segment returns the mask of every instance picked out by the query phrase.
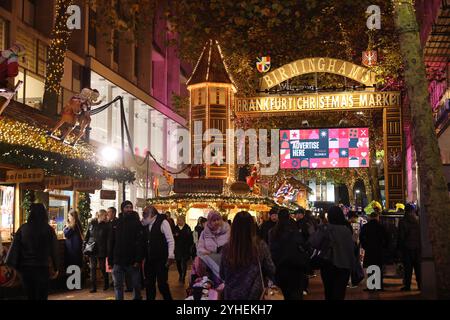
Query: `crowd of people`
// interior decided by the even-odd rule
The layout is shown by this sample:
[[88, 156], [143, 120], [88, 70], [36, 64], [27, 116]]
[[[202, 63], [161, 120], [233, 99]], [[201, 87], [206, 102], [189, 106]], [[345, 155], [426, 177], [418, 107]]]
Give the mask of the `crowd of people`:
[[[219, 212], [211, 210], [206, 218], [200, 217], [194, 231], [187, 225], [184, 216], [178, 215], [175, 222], [168, 214], [158, 212], [154, 206], [144, 208], [141, 219], [130, 201], [123, 201], [118, 216], [115, 208], [100, 210], [90, 222], [85, 233], [76, 210], [70, 210], [64, 232], [65, 241], [64, 260], [65, 267], [75, 265], [83, 269], [84, 262], [88, 261], [90, 274], [91, 294], [97, 292], [97, 268], [101, 271], [104, 291], [113, 286], [116, 300], [124, 300], [124, 290], [133, 292], [133, 299], [142, 300], [141, 290], [145, 288], [146, 300], [155, 300], [157, 287], [164, 300], [172, 300], [168, 279], [169, 265], [176, 263], [180, 283], [185, 284], [188, 274], [187, 293], [198, 299], [206, 284], [216, 295], [209, 295], [209, 299], [242, 300], [256, 300], [261, 298], [267, 288], [278, 286], [286, 300], [301, 300], [308, 292], [310, 278], [316, 276], [316, 270], [320, 270], [326, 300], [345, 300], [347, 288], [357, 286], [365, 277], [363, 269], [373, 264], [383, 269], [383, 251], [389, 241], [387, 233], [380, 221], [380, 211], [375, 209], [370, 215], [367, 223], [361, 224], [355, 211], [346, 213], [338, 206], [330, 207], [326, 216], [314, 217], [310, 211], [301, 208], [292, 213], [285, 208], [274, 207], [270, 210], [267, 221], [258, 224], [253, 216], [247, 211], [238, 212], [232, 222], [223, 218]], [[19, 271], [28, 299], [48, 299], [49, 279], [55, 279], [58, 275], [59, 259], [57, 241], [54, 229], [48, 224], [48, 213], [43, 204], [32, 204], [28, 221], [17, 230], [7, 257], [7, 264]], [[404, 219], [400, 222], [398, 247], [401, 253], [404, 267], [404, 290], [410, 290], [413, 270], [420, 290], [420, 244], [418, 219], [413, 206], [406, 205]], [[363, 264], [360, 259], [362, 249], [364, 253]], [[191, 271], [187, 269], [192, 258]]]

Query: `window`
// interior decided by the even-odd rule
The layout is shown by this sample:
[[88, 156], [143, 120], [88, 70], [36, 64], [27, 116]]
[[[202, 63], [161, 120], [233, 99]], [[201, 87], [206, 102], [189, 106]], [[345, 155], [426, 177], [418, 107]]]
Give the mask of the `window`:
[[140, 156], [144, 157], [146, 152], [148, 149], [148, 112], [149, 109], [147, 105], [140, 101], [136, 100], [134, 105], [136, 106], [134, 110], [135, 114], [134, 123], [134, 141], [135, 153]]
[[1, 0], [0, 3], [0, 7], [2, 7], [7, 10], [10, 11], [11, 11], [12, 7], [12, 0]]
[[0, 18], [0, 50], [2, 50], [6, 49], [7, 45], [7, 25], [6, 21]]
[[18, 14], [20, 19], [25, 23], [29, 25], [34, 27], [36, 11], [36, 1], [34, 0], [19, 0], [18, 9]]
[[14, 230], [14, 196], [15, 188], [10, 186], [0, 186], [0, 236], [2, 241], [6, 242], [11, 240], [11, 235]]
[[45, 77], [46, 71], [47, 51], [47, 47], [43, 42], [39, 41], [38, 42], [38, 47], [37, 66], [37, 73], [42, 76]]
[[96, 12], [91, 9], [89, 11], [89, 18], [90, 16], [89, 23], [89, 33], [88, 37], [89, 41], [89, 45], [96, 47], [97, 45], [97, 30], [95, 25], [96, 23], [97, 16]]

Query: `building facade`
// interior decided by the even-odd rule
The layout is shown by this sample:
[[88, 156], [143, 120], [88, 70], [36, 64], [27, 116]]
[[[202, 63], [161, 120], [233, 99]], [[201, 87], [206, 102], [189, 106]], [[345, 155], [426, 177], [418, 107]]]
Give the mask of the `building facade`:
[[[176, 54], [175, 48], [166, 45], [167, 41], [175, 36], [166, 31], [166, 22], [163, 18], [162, 8], [157, 8], [154, 19], [154, 28], [142, 37], [142, 41], [131, 43], [125, 40], [114, 41], [113, 31], [107, 26], [98, 25], [94, 27], [90, 22], [95, 18], [96, 10], [84, 5], [84, 1], [78, 0], [74, 2], [81, 7], [81, 29], [72, 32], [64, 63], [64, 73], [61, 83], [62, 88], [58, 103], [58, 113], [71, 97], [85, 87], [98, 89], [106, 104], [118, 96], [122, 96], [131, 140], [125, 139], [125, 166], [136, 172], [136, 182], [126, 186], [126, 198], [142, 207], [145, 197], [168, 193], [170, 188], [163, 177], [161, 167], [173, 170], [177, 168], [176, 160], [178, 155], [173, 149], [177, 141], [176, 130], [186, 126], [186, 120], [175, 112], [172, 100], [174, 95], [187, 96], [186, 81], [186, 74], [190, 74], [189, 66], [182, 64]], [[16, 101], [44, 111], [43, 101], [46, 70], [47, 52], [51, 38], [52, 26], [55, 16], [55, 0], [36, 1], [32, 0], [6, 0], [0, 2], [0, 50], [4, 50], [16, 43], [22, 44], [26, 49], [25, 59], [20, 61], [19, 75], [15, 81], [22, 80], [24, 84], [16, 97]], [[90, 143], [96, 146], [99, 154], [106, 148], [115, 150], [118, 156], [117, 160], [107, 159], [110, 165], [121, 164], [121, 126], [119, 102], [93, 117], [88, 134]], [[99, 191], [91, 195], [91, 207], [93, 213], [109, 206], [119, 207], [122, 197], [122, 186], [113, 181], [103, 181], [103, 189], [116, 191], [116, 200], [101, 200]], [[151, 160], [149, 174], [146, 165], [139, 166], [143, 161], [148, 150], [158, 162]], [[64, 210], [77, 206], [72, 198]]]
[[421, 0], [416, 2], [416, 13], [420, 28], [420, 37], [423, 48], [428, 81], [428, 89], [430, 96], [430, 102], [433, 113], [434, 121], [440, 149], [444, 172], [450, 190], [450, 0]]

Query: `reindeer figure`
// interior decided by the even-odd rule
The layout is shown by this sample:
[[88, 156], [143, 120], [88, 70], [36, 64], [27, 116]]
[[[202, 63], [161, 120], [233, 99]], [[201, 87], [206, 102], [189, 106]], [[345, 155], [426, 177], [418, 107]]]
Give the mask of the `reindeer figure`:
[[[73, 147], [84, 134], [86, 130], [89, 126], [91, 121], [90, 112], [92, 107], [102, 103], [102, 99], [98, 102], [99, 93], [96, 89], [92, 90], [88, 88], [84, 88], [79, 95], [76, 95], [70, 99], [63, 109], [60, 121], [56, 125], [52, 130], [48, 132], [49, 135], [64, 142], [69, 135], [77, 126], [77, 123], [80, 127], [80, 131], [71, 144]], [[55, 136], [55, 132], [66, 123], [70, 125], [70, 126], [61, 137]]]

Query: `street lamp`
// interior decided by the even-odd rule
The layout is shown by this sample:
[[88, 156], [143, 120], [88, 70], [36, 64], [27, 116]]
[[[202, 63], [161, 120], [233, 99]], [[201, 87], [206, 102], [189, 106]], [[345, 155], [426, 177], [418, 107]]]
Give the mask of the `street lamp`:
[[105, 164], [111, 164], [115, 162], [117, 160], [118, 156], [118, 151], [114, 148], [107, 146], [101, 150], [102, 159]]
[[355, 205], [358, 206], [359, 206], [359, 200], [358, 198], [360, 197], [358, 197], [361, 191], [358, 189], [356, 189], [355, 192], [356, 193], [355, 200]]

